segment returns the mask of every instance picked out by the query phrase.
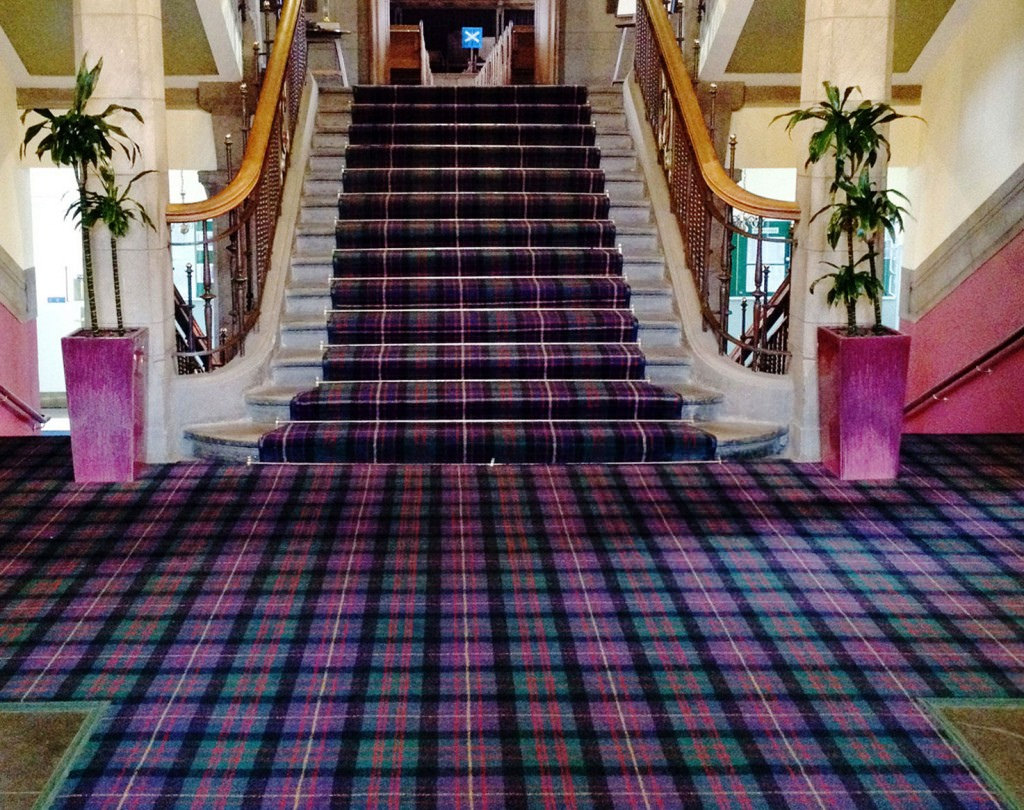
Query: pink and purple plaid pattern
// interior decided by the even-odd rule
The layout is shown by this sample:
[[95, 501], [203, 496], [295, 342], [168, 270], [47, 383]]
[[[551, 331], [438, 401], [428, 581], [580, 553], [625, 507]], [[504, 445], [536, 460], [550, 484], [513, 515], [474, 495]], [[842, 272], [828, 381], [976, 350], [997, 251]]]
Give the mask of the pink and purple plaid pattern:
[[818, 466], [779, 461], [694, 465], [501, 467], [356, 465], [322, 467], [218, 465], [206, 462], [154, 467], [144, 479], [127, 486], [75, 485], [66, 439], [0, 439], [0, 700], [109, 701], [109, 708], [58, 792], [56, 808], [376, 807], [603, 808], [998, 808], [995, 798], [935, 727], [922, 701], [954, 697], [1024, 698], [1024, 444], [1019, 437], [912, 437], [906, 437], [900, 479], [881, 485], [847, 484], [825, 476]]

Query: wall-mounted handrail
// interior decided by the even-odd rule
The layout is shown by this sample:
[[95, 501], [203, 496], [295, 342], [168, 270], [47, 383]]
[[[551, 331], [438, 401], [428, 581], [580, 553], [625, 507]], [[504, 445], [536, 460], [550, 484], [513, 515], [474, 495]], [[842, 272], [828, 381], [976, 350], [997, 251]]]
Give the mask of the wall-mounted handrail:
[[20, 417], [32, 422], [40, 426], [46, 424], [50, 418], [38, 411], [0, 383], [0, 404], [6, 405]]
[[[770, 229], [772, 219], [790, 222], [789, 234], [800, 213], [798, 204], [753, 194], [738, 185], [719, 159], [663, 4], [658, 0], [637, 0], [635, 75], [668, 187], [671, 207], [682, 236], [688, 265], [697, 286], [705, 329], [714, 332], [722, 355], [739, 348], [751, 368], [785, 374], [789, 348], [778, 344], [789, 334], [783, 323], [772, 335], [761, 329], [755, 342], [728, 333], [734, 251], [742, 238], [755, 246], [754, 323], [763, 322], [767, 297], [764, 270], [767, 264], [764, 247], [788, 245], [782, 252], [788, 255], [794, 242], [791, 236], [773, 234]], [[788, 277], [788, 258], [783, 273]]]
[[951, 374], [908, 403], [904, 409], [904, 416], [909, 416], [926, 407], [945, 399], [942, 395], [963, 383], [972, 375], [989, 371], [985, 366], [993, 361], [997, 361], [1012, 352], [1024, 348], [1024, 326], [1021, 326], [1003, 340]]
[[[200, 239], [193, 242], [197, 251], [201, 249], [201, 287], [203, 341], [189, 340], [194, 346], [179, 347], [175, 354], [179, 373], [195, 373], [219, 368], [244, 352], [246, 337], [259, 319], [262, 297], [270, 265], [275, 232], [306, 72], [307, 56], [303, 0], [284, 0], [273, 35], [273, 46], [261, 78], [259, 96], [251, 124], [244, 119], [245, 148], [239, 169], [224, 189], [201, 202], [168, 205], [166, 218], [169, 224], [191, 223]], [[231, 172], [230, 145], [226, 139], [227, 170]], [[188, 284], [192, 285], [192, 268], [187, 266]], [[254, 69], [259, 75], [259, 59]], [[192, 291], [185, 298], [192, 301]]]

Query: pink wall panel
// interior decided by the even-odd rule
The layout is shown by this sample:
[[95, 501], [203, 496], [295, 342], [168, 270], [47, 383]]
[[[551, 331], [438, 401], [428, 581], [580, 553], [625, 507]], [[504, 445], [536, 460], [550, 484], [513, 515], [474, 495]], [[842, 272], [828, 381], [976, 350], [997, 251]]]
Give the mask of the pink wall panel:
[[[901, 330], [913, 336], [908, 381], [908, 401], [957, 371], [997, 344], [1024, 323], [1024, 235], [1023, 231], [916, 323], [903, 323]], [[991, 374], [972, 374], [961, 385], [945, 393], [946, 399], [920, 410], [906, 421], [904, 431], [914, 433], [1024, 433], [1024, 346], [991, 366]]]
[[[39, 403], [39, 393], [36, 324], [32, 321], [23, 324], [0, 303], [0, 383], [30, 405], [38, 409]], [[0, 436], [26, 435], [33, 433], [33, 426], [8, 405], [0, 402]]]

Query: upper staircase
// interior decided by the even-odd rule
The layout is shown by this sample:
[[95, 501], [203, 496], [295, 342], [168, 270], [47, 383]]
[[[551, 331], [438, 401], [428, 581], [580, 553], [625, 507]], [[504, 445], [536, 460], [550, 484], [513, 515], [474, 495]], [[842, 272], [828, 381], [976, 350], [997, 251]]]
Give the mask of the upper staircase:
[[672, 460], [773, 453], [784, 444], [784, 431], [774, 426], [713, 421], [721, 397], [687, 382], [689, 366], [648, 201], [623, 118], [619, 92], [528, 85], [493, 88], [357, 87], [354, 93], [323, 87], [289, 281], [279, 347], [271, 363], [270, 382], [247, 393], [251, 422], [195, 426], [187, 432], [197, 455], [240, 458], [258, 455], [268, 461], [390, 461], [557, 462]]

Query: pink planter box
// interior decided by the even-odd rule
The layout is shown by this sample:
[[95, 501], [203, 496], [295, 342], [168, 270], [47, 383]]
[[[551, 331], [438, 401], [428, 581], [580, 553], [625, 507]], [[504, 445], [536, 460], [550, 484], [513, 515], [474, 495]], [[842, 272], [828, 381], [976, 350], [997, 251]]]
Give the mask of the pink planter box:
[[898, 472], [910, 344], [910, 337], [891, 330], [885, 334], [849, 337], [842, 328], [818, 327], [819, 411], [820, 415], [822, 462], [826, 469], [845, 480], [894, 479]]
[[144, 423], [148, 330], [128, 329], [125, 335], [118, 335], [112, 330], [103, 330], [95, 337], [89, 330], [80, 330], [62, 339], [74, 471], [76, 482], [119, 482], [135, 480], [145, 463]]

